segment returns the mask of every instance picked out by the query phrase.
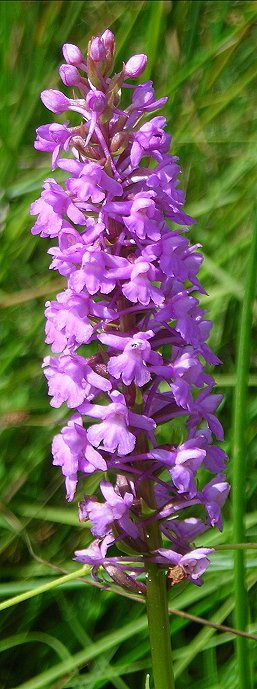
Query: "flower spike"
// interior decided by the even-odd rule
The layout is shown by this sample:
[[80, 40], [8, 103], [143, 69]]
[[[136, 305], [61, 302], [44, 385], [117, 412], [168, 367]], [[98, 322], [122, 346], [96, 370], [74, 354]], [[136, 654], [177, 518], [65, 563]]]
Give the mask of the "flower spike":
[[[66, 403], [72, 414], [66, 426], [53, 439], [53, 464], [60, 467], [64, 476], [68, 501], [72, 501], [77, 491], [80, 495], [79, 517], [81, 521], [90, 520], [93, 540], [88, 548], [76, 551], [75, 559], [92, 566], [92, 577], [106, 586], [111, 579], [119, 586], [141, 594], [146, 590], [148, 569], [152, 566], [166, 571], [172, 586], [186, 579], [198, 586], [209, 563], [210, 548], [195, 547], [194, 540], [209, 528], [222, 528], [221, 509], [230, 490], [224, 474], [227, 457], [215, 441], [223, 439], [222, 427], [215, 414], [222, 397], [213, 393], [214, 381], [204, 366], [220, 363], [206, 343], [211, 325], [199, 305], [197, 292], [205, 293], [197, 277], [202, 261], [199, 243], [191, 247], [187, 230], [195, 221], [184, 212], [184, 194], [180, 187], [178, 158], [169, 153], [171, 138], [166, 129], [166, 118], [155, 112], [165, 105], [167, 98], [156, 99], [152, 82], [127, 83], [141, 76], [148, 58], [143, 54], [134, 55], [124, 63], [121, 72], [112, 74], [116, 42], [111, 31], [107, 30], [90, 40], [86, 57], [74, 44], [63, 44], [64, 63], [58, 70], [64, 85], [72, 88], [72, 98], [52, 89], [41, 92], [42, 102], [52, 112], [58, 114], [71, 110], [78, 114], [77, 125], [51, 123], [38, 127], [35, 148], [52, 154], [52, 167], [64, 170], [67, 178], [62, 186], [51, 177], [46, 180], [40, 198], [32, 204], [31, 214], [38, 216], [31, 233], [53, 238], [51, 267], [67, 279], [67, 288], [46, 304], [46, 341], [53, 351], [43, 364], [54, 408]], [[99, 475], [100, 495], [83, 497], [83, 478], [92, 473]], [[181, 442], [176, 446], [173, 429], [173, 419], [181, 420]], [[169, 421], [169, 441], [163, 445], [159, 429]], [[198, 477], [204, 468], [210, 475], [200, 491]], [[131, 103], [123, 106], [123, 88], [129, 88]], [[158, 540], [149, 536], [152, 528], [158, 529]]]

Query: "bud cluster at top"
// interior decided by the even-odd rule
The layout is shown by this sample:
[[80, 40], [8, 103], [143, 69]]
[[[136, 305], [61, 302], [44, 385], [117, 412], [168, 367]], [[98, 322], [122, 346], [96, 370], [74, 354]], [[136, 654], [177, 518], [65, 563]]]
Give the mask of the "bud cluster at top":
[[[40, 198], [32, 204], [31, 213], [38, 216], [31, 232], [58, 240], [49, 251], [52, 258], [50, 267], [67, 278], [67, 288], [46, 304], [46, 342], [52, 347], [52, 355], [46, 357], [43, 364], [53, 408], [65, 403], [72, 413], [68, 423], [53, 440], [53, 463], [62, 468], [69, 502], [74, 499], [78, 480], [95, 472], [99, 477], [101, 497], [85, 496], [78, 507], [80, 520], [90, 520], [94, 540], [88, 548], [75, 552], [76, 560], [92, 565], [92, 576], [112, 580], [126, 588], [144, 591], [144, 567], [147, 559], [168, 570], [172, 583], [187, 578], [198, 584], [208, 564], [209, 548], [196, 548], [193, 541], [210, 527], [222, 528], [221, 509], [229, 490], [224, 474], [226, 455], [216, 442], [223, 439], [222, 427], [214, 414], [222, 396], [213, 393], [214, 381], [204, 366], [220, 363], [207, 344], [211, 323], [200, 308], [196, 293], [204, 292], [197, 277], [202, 260], [198, 245], [191, 246], [187, 237], [188, 228], [194, 221], [183, 211], [184, 195], [179, 186], [179, 159], [169, 153], [171, 137], [165, 130], [166, 118], [153, 114], [167, 102], [166, 98], [156, 99], [151, 80], [137, 85], [129, 82], [143, 73], [147, 60], [144, 54], [133, 56], [111, 77], [116, 47], [113, 34], [108, 28], [103, 34], [90, 40], [86, 58], [77, 46], [68, 43], [63, 46], [64, 63], [58, 72], [65, 86], [72, 87], [72, 99], [56, 89], [43, 91], [41, 97], [46, 107], [57, 115], [70, 110], [78, 114], [78, 125], [53, 123], [38, 127], [35, 148], [52, 154], [52, 169], [59, 167], [68, 174], [63, 186], [50, 177], [46, 180]], [[158, 523], [162, 541], [156, 549], [149, 545], [149, 530], [154, 523]], [[181, 419], [181, 443], [175, 445], [173, 420]], [[162, 444], [159, 429], [169, 421], [167, 443]], [[123, 107], [122, 91], [125, 87], [131, 95], [130, 105]]]

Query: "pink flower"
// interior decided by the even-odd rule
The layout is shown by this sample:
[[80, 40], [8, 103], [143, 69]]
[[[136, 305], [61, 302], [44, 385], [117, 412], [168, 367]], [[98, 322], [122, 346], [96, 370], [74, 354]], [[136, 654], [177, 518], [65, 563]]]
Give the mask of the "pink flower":
[[137, 258], [131, 270], [130, 281], [126, 283], [122, 286], [122, 291], [125, 297], [130, 301], [134, 303], [138, 302], [145, 306], [152, 302], [157, 306], [161, 306], [164, 300], [164, 296], [159, 288], [153, 285], [152, 282], [158, 279], [157, 272], [154, 266], [149, 262], [140, 258]]
[[207, 557], [214, 549], [210, 548], [198, 548], [182, 556], [174, 551], [162, 548], [156, 551], [157, 555], [156, 556], [155, 561], [165, 566], [171, 566], [169, 565], [179, 566], [184, 573], [193, 583], [200, 585], [203, 583], [201, 577], [208, 567], [210, 563]]
[[106, 471], [107, 467], [105, 460], [102, 457], [88, 442], [87, 433], [83, 426], [82, 418], [79, 414], [75, 414], [69, 421], [67, 426], [62, 429], [61, 434], [54, 436], [52, 447], [54, 465], [61, 466], [62, 472], [65, 477], [67, 496], [69, 502], [73, 500], [78, 479], [78, 472], [90, 474], [96, 471]]
[[110, 381], [94, 372], [89, 365], [85, 362], [84, 358], [76, 354], [63, 354], [58, 358], [48, 356], [44, 359], [43, 366], [45, 375], [48, 381], [49, 393], [53, 398], [50, 405], [57, 408], [65, 401], [69, 408], [78, 408], [83, 403], [85, 399], [93, 399], [99, 390], [106, 391], [112, 390]]
[[110, 346], [115, 349], [123, 350], [122, 354], [118, 356], [113, 356], [109, 358], [108, 369], [109, 373], [117, 379], [121, 378], [125, 385], [130, 385], [133, 380], [140, 388], [144, 385], [151, 379], [151, 375], [147, 365], [147, 361], [151, 364], [156, 363], [161, 363], [162, 360], [160, 355], [152, 351], [148, 340], [154, 335], [153, 331], [135, 333], [132, 338], [124, 338], [109, 334], [103, 334], [97, 337], [101, 342]]

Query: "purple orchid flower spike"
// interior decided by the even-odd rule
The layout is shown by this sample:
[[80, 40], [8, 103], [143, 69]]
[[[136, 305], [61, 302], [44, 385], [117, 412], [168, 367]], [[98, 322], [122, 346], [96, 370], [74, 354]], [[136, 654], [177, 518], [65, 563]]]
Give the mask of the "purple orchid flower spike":
[[[215, 414], [222, 397], [213, 393], [214, 380], [205, 367], [220, 363], [207, 344], [211, 323], [200, 307], [197, 292], [205, 293], [197, 277], [202, 261], [199, 244], [190, 245], [188, 231], [194, 220], [184, 212], [184, 195], [179, 186], [179, 159], [169, 153], [171, 137], [166, 130], [166, 118], [156, 113], [168, 99], [155, 97], [152, 81], [133, 83], [144, 70], [147, 60], [144, 54], [134, 55], [124, 63], [121, 71], [112, 75], [116, 41], [108, 28], [103, 34], [90, 40], [86, 57], [73, 43], [63, 45], [64, 64], [60, 67], [60, 76], [66, 88], [72, 86], [72, 98], [55, 89], [43, 91], [41, 99], [49, 111], [58, 114], [71, 110], [79, 117], [77, 125], [53, 123], [38, 127], [35, 145], [36, 150], [51, 153], [53, 170], [57, 166], [67, 174], [63, 185], [48, 177], [40, 197], [31, 205], [31, 214], [38, 216], [31, 233], [54, 239], [51, 267], [67, 279], [67, 288], [46, 304], [46, 342], [51, 346], [53, 355], [45, 358], [43, 365], [54, 407], [66, 404], [73, 414], [63, 429], [53, 439], [53, 464], [60, 467], [64, 476], [68, 502], [80, 495], [79, 517], [82, 521], [89, 520], [94, 540], [88, 548], [76, 551], [75, 560], [91, 565], [93, 578], [107, 586], [112, 581], [125, 589], [150, 596], [150, 582], [164, 570], [173, 586], [184, 580], [200, 585], [213, 549], [194, 545], [209, 528], [222, 528], [221, 510], [230, 489], [225, 477], [226, 453], [216, 443], [223, 440], [223, 429]], [[100, 495], [87, 496], [83, 485], [87, 476], [94, 473], [99, 479]], [[181, 423], [181, 444], [174, 446], [173, 419]], [[162, 445], [160, 427], [169, 421], [168, 444]], [[122, 95], [124, 87], [132, 95], [130, 104], [123, 106]], [[208, 473], [206, 484], [201, 480]]]

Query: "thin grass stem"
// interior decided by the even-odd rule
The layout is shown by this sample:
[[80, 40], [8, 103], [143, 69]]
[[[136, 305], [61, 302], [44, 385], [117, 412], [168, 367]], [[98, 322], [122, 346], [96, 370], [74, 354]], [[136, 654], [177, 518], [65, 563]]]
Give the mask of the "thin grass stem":
[[0, 611], [22, 602], [47, 591], [49, 591], [58, 586], [62, 584], [73, 580], [79, 577], [84, 576], [89, 573], [90, 569], [89, 565], [84, 565], [83, 567], [69, 574], [57, 578], [50, 582], [41, 585], [35, 588], [8, 599], [4, 601], [0, 604]]
[[[238, 338], [237, 365], [237, 385], [235, 386], [233, 428], [233, 491], [232, 495], [233, 507], [233, 540], [237, 543], [243, 542], [245, 537], [245, 528], [244, 524], [245, 510], [246, 454], [246, 443], [248, 383], [250, 352], [252, 313], [255, 288], [257, 252], [257, 221], [255, 221], [246, 276], [245, 290], [239, 327]], [[241, 630], [246, 630], [248, 619], [248, 603], [245, 582], [245, 562], [243, 549], [236, 549], [234, 556], [235, 570], [235, 608], [234, 621], [235, 627]], [[251, 689], [252, 685], [247, 640], [240, 636], [236, 641], [236, 649], [238, 668], [238, 689]]]

